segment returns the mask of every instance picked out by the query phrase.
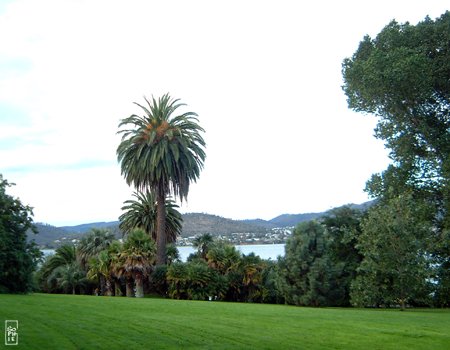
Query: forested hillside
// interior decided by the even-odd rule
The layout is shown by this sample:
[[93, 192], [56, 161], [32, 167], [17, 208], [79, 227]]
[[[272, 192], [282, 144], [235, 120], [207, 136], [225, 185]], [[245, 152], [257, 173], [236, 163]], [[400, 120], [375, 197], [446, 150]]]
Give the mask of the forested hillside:
[[228, 235], [232, 233], [254, 232], [255, 233], [264, 232], [268, 230], [264, 226], [251, 223], [244, 221], [233, 220], [214, 215], [199, 213], [189, 213], [183, 215], [183, 228], [182, 237], [186, 237], [193, 236], [197, 234], [209, 233], [215, 236], [220, 235]]

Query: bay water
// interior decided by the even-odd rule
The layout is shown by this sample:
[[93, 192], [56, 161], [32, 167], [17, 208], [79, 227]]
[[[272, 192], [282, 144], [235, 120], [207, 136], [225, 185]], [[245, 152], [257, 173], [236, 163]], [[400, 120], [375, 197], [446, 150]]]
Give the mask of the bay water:
[[[272, 260], [276, 260], [278, 256], [284, 256], [285, 250], [285, 244], [260, 244], [258, 245], [236, 245], [235, 247], [242, 253], [246, 255], [253, 253], [257, 255], [266, 260], [270, 259]], [[191, 246], [179, 246], [177, 248], [179, 252], [181, 260], [184, 262], [186, 261], [189, 255], [196, 252], [195, 248]], [[54, 253], [56, 251], [53, 249], [43, 249], [44, 256], [46, 256]]]

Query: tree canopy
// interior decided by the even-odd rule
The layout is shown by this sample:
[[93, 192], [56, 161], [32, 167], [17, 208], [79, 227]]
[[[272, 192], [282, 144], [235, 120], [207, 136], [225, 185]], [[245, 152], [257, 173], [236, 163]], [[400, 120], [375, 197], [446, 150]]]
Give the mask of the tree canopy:
[[11, 196], [6, 193], [6, 188], [12, 185], [0, 175], [0, 293], [25, 293], [31, 291], [32, 287], [32, 274], [41, 255], [34, 243], [27, 243], [27, 233], [28, 229], [35, 230], [32, 217], [32, 208], [23, 204], [19, 199]]
[[[402, 245], [406, 250], [395, 258], [407, 256], [413, 267], [417, 265], [413, 257], [427, 256], [437, 271], [435, 280], [438, 291], [434, 295], [437, 302], [442, 305], [448, 304], [450, 300], [445, 291], [449, 290], [450, 243], [448, 238], [450, 234], [450, 11], [433, 20], [428, 17], [417, 24], [391, 22], [373, 39], [366, 35], [353, 56], [344, 60], [342, 70], [344, 81], [343, 89], [347, 95], [349, 107], [355, 111], [373, 114], [379, 118], [375, 133], [378, 138], [384, 140], [393, 162], [383, 173], [372, 175], [365, 188], [373, 196], [378, 198], [380, 206], [372, 211], [369, 217], [372, 224], [380, 226], [376, 231], [369, 225], [365, 225], [360, 240], [361, 251], [365, 257], [362, 267], [375, 271], [374, 259], [367, 257], [375, 255], [371, 242], [373, 235], [380, 235], [382, 242], [390, 242], [397, 234], [414, 239], [414, 245]], [[415, 214], [398, 211], [398, 217], [392, 217], [383, 208], [397, 208], [399, 199]], [[414, 220], [416, 227], [427, 227], [427, 233], [418, 238], [410, 236], [415, 232], [407, 221]], [[385, 257], [383, 248], [378, 245], [377, 260]], [[409, 291], [397, 299], [411, 298], [413, 291]], [[361, 299], [362, 293], [353, 293]], [[368, 276], [375, 274], [366, 273], [366, 284]], [[392, 242], [385, 249], [392, 247]], [[400, 220], [402, 216], [409, 219]]]
[[344, 59], [342, 71], [344, 79], [343, 89], [348, 98], [348, 105], [352, 110], [377, 115], [379, 119], [375, 132], [376, 136], [384, 141], [394, 162], [383, 174], [374, 175], [366, 188], [376, 196], [398, 195], [408, 188], [432, 197], [441, 212], [445, 212], [447, 223], [450, 197], [450, 26], [450, 13], [448, 11], [434, 21], [428, 17], [416, 25], [402, 24], [392, 21], [374, 39], [365, 35], [353, 57]]
[[168, 93], [158, 99], [146, 100], [148, 107], [135, 103], [146, 113], [142, 116], [133, 115], [122, 120], [119, 128], [130, 125], [132, 129], [121, 129], [122, 141], [117, 150], [118, 159], [121, 165], [122, 173], [129, 185], [133, 184], [138, 190], [144, 190], [150, 188], [157, 196], [161, 195], [165, 196], [170, 193], [183, 199], [187, 199], [190, 183], [197, 180], [203, 165], [206, 156], [204, 150], [205, 143], [200, 133], [205, 131], [198, 124], [197, 114], [193, 112], [187, 112], [177, 116], [173, 115], [179, 107], [185, 106], [176, 99], [172, 99]]
[[430, 262], [425, 249], [424, 239], [430, 231], [429, 223], [421, 219], [421, 215], [419, 211], [423, 209], [409, 194], [405, 194], [389, 201], [387, 204], [379, 205], [369, 210], [368, 215], [362, 222], [362, 232], [357, 245], [358, 249], [364, 257], [358, 269], [358, 276], [352, 284], [352, 303], [357, 306], [390, 306], [399, 304], [404, 310], [406, 303], [414, 304], [430, 302], [426, 299], [430, 294], [431, 288], [427, 288], [431, 277]]
[[328, 251], [330, 239], [323, 225], [316, 221], [309, 221], [298, 224], [286, 244], [285, 252], [285, 257], [279, 260], [279, 288], [285, 299], [288, 304], [307, 306], [324, 306], [333, 305], [336, 298], [336, 294], [342, 294], [335, 282], [341, 266], [332, 264]]

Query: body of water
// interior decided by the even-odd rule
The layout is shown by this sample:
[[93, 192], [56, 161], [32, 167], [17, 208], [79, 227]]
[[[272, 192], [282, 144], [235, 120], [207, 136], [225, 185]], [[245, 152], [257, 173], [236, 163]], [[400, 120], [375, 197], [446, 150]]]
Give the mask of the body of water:
[[[235, 247], [242, 253], [246, 255], [254, 253], [264, 259], [276, 260], [278, 256], [284, 256], [285, 252], [284, 248], [286, 244], [261, 244], [259, 245], [236, 245]], [[195, 247], [190, 246], [177, 247], [180, 254], [181, 261], [186, 261], [187, 257], [196, 251]]]
[[[253, 253], [259, 256], [263, 259], [267, 259], [276, 260], [278, 256], [284, 256], [285, 250], [284, 251], [285, 244], [261, 244], [259, 245], [236, 245], [236, 248], [241, 252], [246, 255]], [[188, 256], [196, 251], [195, 247], [189, 246], [182, 246], [177, 248], [179, 252], [181, 260], [185, 262]], [[55, 250], [51, 249], [43, 249], [42, 251], [45, 256], [53, 254]]]

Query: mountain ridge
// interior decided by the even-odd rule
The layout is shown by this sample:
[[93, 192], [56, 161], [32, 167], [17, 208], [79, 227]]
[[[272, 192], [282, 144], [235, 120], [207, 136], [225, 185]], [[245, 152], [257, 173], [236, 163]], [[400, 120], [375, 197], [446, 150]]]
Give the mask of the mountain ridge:
[[[257, 219], [235, 220], [222, 217], [214, 214], [198, 213], [188, 213], [182, 214], [183, 220], [183, 230], [181, 236], [183, 238], [191, 237], [200, 234], [209, 233], [215, 236], [228, 236], [234, 233], [263, 233], [275, 228], [292, 227], [301, 222], [317, 219], [324, 215], [328, 210], [323, 212], [295, 214], [282, 214], [270, 220]], [[39, 234], [35, 235], [30, 231], [28, 235], [29, 240], [33, 240], [41, 247], [53, 248], [63, 244], [74, 243], [93, 228], [102, 228], [109, 229], [118, 238], [122, 238], [122, 233], [119, 228], [119, 221], [113, 221], [109, 222], [99, 222], [89, 223], [71, 226], [65, 226], [57, 227], [43, 223], [36, 223]], [[358, 204], [346, 204], [349, 206], [356, 209], [364, 210], [371, 206], [374, 201]]]

